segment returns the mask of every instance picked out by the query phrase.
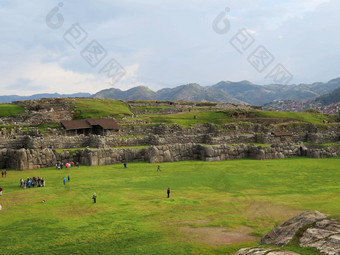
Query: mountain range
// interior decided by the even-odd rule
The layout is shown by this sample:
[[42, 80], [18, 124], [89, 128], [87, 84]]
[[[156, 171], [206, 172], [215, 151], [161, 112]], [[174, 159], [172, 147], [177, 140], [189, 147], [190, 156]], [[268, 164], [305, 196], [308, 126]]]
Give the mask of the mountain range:
[[254, 84], [248, 81], [233, 82], [227, 81], [222, 81], [214, 85], [205, 87], [198, 85], [200, 84], [193, 83], [172, 88], [166, 88], [156, 91], [156, 92], [144, 86], [140, 86], [124, 91], [113, 88], [100, 91], [92, 96], [95, 98], [111, 98], [125, 100], [163, 100], [174, 101], [178, 100], [191, 101], [211, 101], [220, 102], [243, 103], [254, 105], [262, 105], [277, 100], [292, 100], [296, 101], [313, 100], [322, 95], [328, 94], [337, 89], [340, 88], [340, 78], [336, 78], [325, 83], [320, 82], [311, 84], [287, 85], [280, 85], [276, 84], [268, 85], [260, 85]]
[[92, 95], [88, 93], [62, 94], [37, 94], [30, 96], [18, 96], [14, 95], [8, 96], [0, 96], [0, 103], [33, 99], [59, 97], [90, 97], [102, 99], [108, 98], [126, 100], [124, 101], [139, 100], [157, 100], [174, 101], [178, 100], [191, 101], [203, 101], [226, 102], [241, 104], [262, 105], [277, 100], [291, 100], [296, 101], [317, 100], [321, 100], [324, 105], [329, 101], [336, 101], [340, 92], [340, 78], [336, 78], [325, 83], [319, 82], [310, 84], [288, 85], [270, 84], [272, 85], [260, 85], [252, 83], [248, 81], [233, 82], [229, 81], [222, 81], [216, 84], [209, 86], [202, 86], [196, 83], [192, 83], [171, 88], [164, 88], [158, 91], [154, 91], [144, 86], [138, 86], [125, 91], [119, 89], [113, 88], [102, 90], [97, 93]]
[[69, 94], [49, 93], [43, 93], [41, 94], [36, 94], [29, 96], [8, 95], [0, 96], [0, 103], [10, 103], [14, 101], [18, 101], [29, 100], [44, 98], [56, 98], [61, 97], [59, 98], [78, 97], [91, 97], [91, 94], [89, 93], [79, 93]]

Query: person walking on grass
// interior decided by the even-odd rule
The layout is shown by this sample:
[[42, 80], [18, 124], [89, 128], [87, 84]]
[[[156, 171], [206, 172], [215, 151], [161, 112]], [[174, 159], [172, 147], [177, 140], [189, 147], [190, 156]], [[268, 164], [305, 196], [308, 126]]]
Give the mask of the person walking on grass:
[[127, 165], [125, 161], [123, 165], [124, 165], [124, 168], [127, 168]]
[[95, 204], [96, 202], [96, 193], [94, 193], [92, 198], [94, 201]]
[[170, 196], [170, 188], [168, 188], [167, 191], [167, 198], [171, 197]]
[[161, 170], [160, 165], [158, 165], [157, 169], [157, 173], [158, 171], [161, 172]]
[[66, 183], [66, 177], [64, 177], [63, 182], [64, 186]]
[[2, 176], [3, 178], [4, 176], [4, 171], [1, 172]]
[[4, 172], [6, 178], [7, 175], [7, 170], [5, 168]]
[[68, 175], [68, 182], [70, 182], [70, 175]]
[[0, 196], [2, 196], [2, 193], [3, 189], [0, 185]]

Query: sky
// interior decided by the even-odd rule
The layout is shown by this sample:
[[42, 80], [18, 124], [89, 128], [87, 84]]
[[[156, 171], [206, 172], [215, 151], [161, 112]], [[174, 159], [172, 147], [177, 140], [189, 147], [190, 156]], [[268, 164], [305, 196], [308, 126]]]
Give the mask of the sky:
[[[29, 95], [39, 93], [69, 93], [84, 92], [95, 93], [102, 89], [117, 88], [124, 90], [141, 85], [146, 86], [154, 90], [191, 83], [197, 83], [203, 86], [213, 85], [221, 81], [235, 81], [248, 80], [257, 84], [285, 83], [292, 84], [325, 82], [340, 76], [340, 35], [338, 28], [340, 21], [340, 0], [208, 0], [142, 0], [95, 0], [50, 1], [42, 0], [0, 0], [0, 95]], [[283, 76], [275, 76], [279, 67]]]

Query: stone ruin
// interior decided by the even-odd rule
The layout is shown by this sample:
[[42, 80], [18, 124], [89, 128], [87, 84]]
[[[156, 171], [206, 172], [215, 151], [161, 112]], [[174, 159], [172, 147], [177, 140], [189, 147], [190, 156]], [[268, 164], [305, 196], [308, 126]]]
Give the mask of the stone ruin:
[[[220, 126], [212, 124], [200, 124], [186, 128], [175, 124], [155, 124], [136, 121], [132, 120], [121, 122], [121, 128], [116, 135], [103, 136], [97, 135], [83, 135], [69, 136], [64, 134], [59, 130], [53, 130], [48, 134], [41, 133], [37, 128], [28, 132], [21, 128], [8, 130], [4, 128], [0, 130], [0, 168], [9, 168], [21, 170], [30, 169], [35, 169], [54, 165], [58, 161], [76, 161], [86, 165], [98, 165], [120, 163], [124, 161], [165, 162], [197, 159], [211, 161], [248, 158], [259, 159], [271, 159], [301, 156], [315, 158], [340, 157], [340, 146], [327, 146], [317, 145], [321, 143], [340, 143], [340, 124], [336, 123], [324, 125], [307, 124], [291, 122], [282, 122], [282, 120], [267, 120], [263, 123], [245, 121], [225, 124]], [[113, 149], [119, 147], [133, 147], [136, 146], [146, 146], [142, 149], [133, 148], [129, 149]], [[84, 148], [71, 153], [66, 150], [74, 148]], [[252, 143], [266, 144], [265, 147], [252, 145]], [[60, 106], [59, 112], [61, 113], [66, 110]], [[59, 153], [54, 149], [66, 149]]]
[[266, 235], [261, 238], [259, 245], [275, 245], [279, 247], [283, 247], [283, 249], [263, 247], [247, 248], [242, 249], [235, 253], [235, 255], [300, 255], [297, 253], [285, 250], [284, 249], [285, 245], [289, 244], [294, 238], [297, 240], [299, 246], [314, 248], [323, 254], [330, 255], [340, 255], [340, 220], [329, 218], [324, 214], [317, 211], [306, 211], [286, 221], [266, 234]]

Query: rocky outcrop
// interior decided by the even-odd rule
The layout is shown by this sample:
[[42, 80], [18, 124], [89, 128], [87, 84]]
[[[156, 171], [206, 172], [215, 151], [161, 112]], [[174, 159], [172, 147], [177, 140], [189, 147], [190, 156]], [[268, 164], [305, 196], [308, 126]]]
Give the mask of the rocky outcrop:
[[264, 248], [245, 248], [240, 250], [234, 255], [301, 255], [299, 254], [294, 252], [288, 251], [278, 251], [274, 249]]
[[306, 211], [288, 220], [272, 230], [260, 239], [260, 244], [274, 244], [280, 246], [286, 245], [291, 240], [298, 230], [311, 224], [321, 219], [325, 219], [327, 216], [317, 211]]
[[[262, 237], [259, 244], [267, 244], [280, 246], [284, 246], [295, 238], [301, 247], [309, 247], [314, 248], [323, 254], [330, 255], [340, 255], [340, 220], [334, 219], [329, 219], [326, 215], [316, 211], [306, 211], [288, 220], [272, 230]], [[276, 251], [273, 249], [259, 247], [255, 248], [247, 248], [239, 250], [235, 255], [245, 255], [278, 254], [297, 254], [286, 251]]]
[[315, 223], [313, 227], [309, 228], [305, 231], [303, 235], [300, 239], [300, 245], [303, 247], [313, 247], [317, 249], [321, 252], [325, 254], [334, 255], [340, 255], [340, 221], [333, 219], [325, 219]]

